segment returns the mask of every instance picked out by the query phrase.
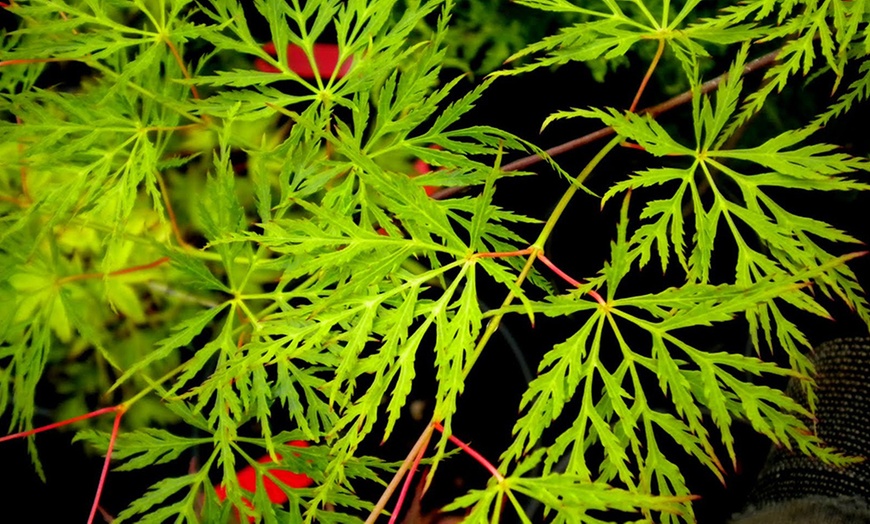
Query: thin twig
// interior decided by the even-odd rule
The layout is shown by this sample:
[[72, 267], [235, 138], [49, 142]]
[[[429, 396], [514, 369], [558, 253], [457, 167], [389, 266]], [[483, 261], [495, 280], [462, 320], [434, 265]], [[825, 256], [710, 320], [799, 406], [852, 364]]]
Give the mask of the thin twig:
[[[404, 502], [406, 496], [413, 479], [413, 477], [419, 466], [419, 464], [425, 454], [426, 448], [426, 444], [420, 448], [406, 477], [405, 482], [400, 493], [394, 510], [388, 524], [395, 524]], [[426, 479], [424, 474], [423, 482], [425, 483]]]
[[0, 437], [0, 442], [9, 441], [17, 438], [28, 437], [46, 431], [52, 430], [57, 428], [101, 415], [107, 413], [118, 411], [118, 406], [112, 406], [110, 407], [102, 408], [88, 413], [50, 424], [33, 429], [13, 434]]
[[163, 199], [173, 232], [180, 247], [187, 249], [191, 247], [184, 239], [177, 222], [176, 216], [173, 209], [167, 187], [159, 171], [154, 172]]
[[489, 252], [477, 253], [472, 256], [475, 258], [502, 258], [518, 256], [522, 256], [530, 254], [534, 249], [530, 247], [525, 249], [509, 252]]
[[[546, 265], [555, 273], [564, 280], [576, 288], [580, 288], [583, 285], [578, 281], [568, 275], [545, 256], [543, 252], [538, 253], [538, 259]], [[606, 302], [596, 290], [590, 289], [587, 293], [595, 299], [601, 306], [606, 306]]]
[[[469, 445], [453, 435], [449, 435], [448, 439], [459, 447], [487, 470], [499, 483], [503, 483], [505, 479], [503, 475], [499, 472], [497, 468], [484, 457]], [[434, 426], [439, 432], [443, 433], [445, 428], [439, 423], [435, 423]]]
[[634, 112], [647, 85], [663, 53], [665, 47], [665, 43], [664, 39], [660, 39], [656, 53], [645, 75], [642, 80], [638, 90], [629, 109], [630, 112]]
[[19, 65], [35, 63], [48, 63], [68, 61], [73, 60], [69, 58], [34, 58], [32, 59], [12, 59], [0, 61], [0, 67], [3, 67], [13, 65]]
[[[191, 80], [191, 76], [178, 49], [169, 38], [164, 38], [164, 41], [178, 64], [185, 79]], [[192, 82], [189, 88], [194, 99], [199, 100], [200, 96], [196, 87]]]
[[[28, 169], [25, 160], [25, 147], [23, 142], [19, 139], [17, 146], [18, 159], [20, 164], [20, 179], [21, 189], [25, 202], [32, 202], [32, 197], [31, 199], [28, 183]], [[22, 122], [20, 116], [16, 116], [16, 124], [20, 126]]]
[[364, 524], [373, 524], [377, 519], [401, 481], [404, 474], [410, 467], [421, 450], [427, 446], [434, 429], [433, 424], [429, 424], [420, 436], [406, 458], [401, 465], [398, 470], [367, 518]]
[[105, 483], [111, 462], [112, 453], [116, 440], [119, 431], [121, 419], [126, 410], [125, 405], [120, 405], [116, 407], [116, 415], [114, 421], [113, 428], [109, 442], [106, 455], [94, 499], [91, 511], [87, 523], [92, 524], [100, 507], [99, 504], [101, 496]]
[[[578, 138], [548, 149], [544, 152], [549, 156], [553, 157], [588, 144], [613, 134], [614, 130], [610, 127], [605, 127]], [[661, 114], [691, 101], [693, 95], [692, 90], [688, 90], [664, 102], [641, 110], [639, 114], [648, 114], [654, 116]], [[778, 49], [749, 62], [744, 66], [742, 74], [744, 75], [769, 66], [775, 62], [780, 51]], [[507, 164], [500, 169], [504, 171], [513, 171], [523, 169], [543, 161], [544, 157], [537, 154], [533, 154]], [[719, 85], [726, 77], [728, 73], [725, 73], [700, 85], [700, 93], [706, 94], [717, 89]], [[441, 189], [430, 196], [435, 199], [443, 199], [448, 198], [466, 189], [465, 185]]]
[[58, 279], [56, 284], [63, 285], [75, 281], [117, 276], [155, 268], [170, 261], [170, 257], [162, 257], [149, 263], [125, 268], [107, 273], [89, 273], [72, 275]]

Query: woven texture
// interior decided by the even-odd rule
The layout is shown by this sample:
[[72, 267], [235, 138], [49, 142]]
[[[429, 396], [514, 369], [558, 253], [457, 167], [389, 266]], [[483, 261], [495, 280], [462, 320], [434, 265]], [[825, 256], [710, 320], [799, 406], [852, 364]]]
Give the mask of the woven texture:
[[[849, 456], [870, 457], [870, 340], [861, 338], [835, 340], [818, 346], [813, 356], [817, 373], [816, 380], [817, 386], [816, 429], [823, 442]], [[750, 503], [755, 504], [797, 499], [805, 496], [818, 495], [833, 497], [855, 496], [870, 500], [870, 460], [840, 468], [829, 466], [814, 458], [780, 448], [772, 452], [750, 496]], [[789, 395], [806, 407], [806, 397], [800, 385], [793, 381], [788, 388]], [[806, 421], [811, 428], [813, 423]]]
[[758, 510], [751, 508], [747, 509], [744, 514], [732, 521], [731, 524], [867, 524], [870, 520], [870, 511], [867, 506], [862, 500], [851, 497], [831, 497], [809, 496], [800, 499], [770, 504]]
[[[841, 468], [827, 465], [815, 458], [781, 448], [773, 449], [751, 493], [747, 510], [732, 522], [742, 524], [765, 523], [842, 523], [857, 524], [870, 523], [870, 459]], [[825, 443], [849, 456], [870, 458], [870, 338], [852, 338], [835, 340], [818, 346], [812, 355], [816, 368], [816, 431]], [[788, 389], [789, 395], [807, 408], [807, 398], [799, 383], [793, 380]], [[811, 428], [812, 421], [806, 421]]]

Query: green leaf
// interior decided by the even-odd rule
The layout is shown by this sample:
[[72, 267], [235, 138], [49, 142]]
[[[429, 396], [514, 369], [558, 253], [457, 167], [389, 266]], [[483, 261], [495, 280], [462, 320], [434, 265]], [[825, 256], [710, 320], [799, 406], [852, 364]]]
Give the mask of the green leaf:
[[230, 289], [226, 285], [220, 281], [202, 260], [192, 255], [186, 253], [182, 251], [173, 250], [167, 252], [173, 267], [177, 268], [183, 274], [185, 283], [198, 290], [213, 290], [231, 293]]
[[[193, 446], [210, 444], [211, 439], [202, 438], [194, 439], [176, 436], [164, 430], [153, 428], [146, 428], [133, 432], [127, 432], [117, 435], [112, 459], [124, 462], [115, 468], [116, 471], [129, 471], [145, 468], [152, 465], [168, 463], [176, 459], [183, 453]], [[77, 433], [75, 440], [87, 440], [102, 450], [108, 447], [109, 435], [105, 433], [97, 433], [91, 430], [87, 430]]]
[[639, 115], [629, 112], [623, 114], [615, 109], [610, 108], [606, 111], [601, 109], [594, 108], [592, 109], [575, 109], [569, 112], [560, 112], [550, 116], [545, 122], [547, 123], [557, 119], [570, 118], [594, 118], [599, 120], [608, 127], [612, 127], [617, 134], [636, 141], [644, 150], [656, 156], [669, 155], [689, 155], [694, 156], [694, 151], [676, 142], [658, 122], [649, 115]]
[[178, 324], [173, 335], [162, 340], [150, 354], [125, 371], [116, 381], [110, 391], [115, 389], [132, 377], [146, 369], [153, 363], [165, 358], [173, 351], [188, 344], [207, 327], [216, 316], [223, 310], [223, 306], [204, 310], [182, 322]]

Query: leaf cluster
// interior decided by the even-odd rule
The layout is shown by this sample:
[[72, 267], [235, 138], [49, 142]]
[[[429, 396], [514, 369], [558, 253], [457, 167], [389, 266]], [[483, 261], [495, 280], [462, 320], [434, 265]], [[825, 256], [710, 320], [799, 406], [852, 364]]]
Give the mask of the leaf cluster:
[[[0, 201], [0, 414], [8, 415], [10, 429], [32, 429], [38, 389], [52, 370], [62, 369], [66, 399], [57, 416], [82, 411], [95, 393], [130, 410], [113, 450], [117, 472], [180, 461], [193, 448], [205, 458], [195, 472], [158, 481], [117, 516], [119, 522], [223, 522], [241, 516], [260, 522], [357, 522], [374, 507], [360, 486], [383, 486], [396, 466], [361, 452], [371, 440], [387, 440], [404, 418], [422, 355], [432, 355], [436, 384], [432, 420], [445, 428], [431, 462], [443, 460], [469, 374], [502, 319], [552, 316], [567, 326], [569, 336], [547, 349], [520, 403], [511, 443], [501, 456], [498, 479], [455, 500], [448, 510], [467, 510], [469, 522], [495, 522], [508, 503], [526, 520], [517, 495], [539, 499], [555, 522], [599, 522], [611, 510], [662, 522], [692, 522], [692, 495], [678, 464], [688, 456], [722, 479], [728, 472], [716, 449], [736, 463], [733, 425], [744, 421], [775, 443], [841, 465], [852, 460], [825, 446], [808, 428], [813, 401], [808, 339], [794, 319], [796, 311], [827, 317], [826, 299], [840, 299], [870, 324], [870, 310], [845, 248], [859, 239], [783, 202], [782, 191], [863, 191], [870, 162], [815, 140], [818, 131], [867, 97], [869, 34], [864, 1], [786, 2], [751, 0], [710, 14], [698, 2], [521, 0], [516, 3], [572, 25], [515, 53], [507, 66], [474, 83], [454, 74], [458, 46], [472, 54], [479, 41], [457, 43], [463, 22], [479, 16], [480, 5], [438, 0], [201, 0], [31, 0], [10, 8], [21, 22], [2, 47]], [[584, 169], [565, 168], [523, 137], [471, 120], [472, 110], [499, 78], [578, 61], [608, 68], [651, 42], [659, 44], [650, 71], [661, 61], [681, 73], [691, 92], [691, 132], [686, 138], [647, 113], [594, 106], [557, 112], [544, 121], [587, 118], [611, 128], [616, 136]], [[609, 255], [599, 271], [564, 293], [548, 280], [544, 248], [567, 206], [599, 162], [621, 144], [640, 150], [646, 168], [608, 178], [600, 205], [622, 198]], [[758, 143], [741, 144], [740, 133], [779, 90], [809, 74], [829, 79], [843, 93], [803, 128], [782, 130]], [[544, 223], [493, 202], [506, 177], [525, 175], [505, 160], [520, 155], [543, 156], [567, 187]], [[699, 346], [689, 334], [743, 322], [758, 354]], [[287, 48], [299, 49], [315, 65], [315, 44], [335, 42], [341, 67], [304, 78], [291, 64]], [[271, 504], [263, 485], [275, 469], [307, 474], [313, 487], [285, 490], [289, 504]], [[782, 46], [762, 85], [748, 92], [742, 77], [757, 49]], [[680, 285], [637, 294], [624, 282], [653, 263]], [[701, 73], [724, 47], [735, 59], [713, 95], [705, 87]], [[810, 411], [764, 381], [787, 376], [807, 384]], [[485, 282], [508, 296], [501, 308], [487, 312], [479, 299]], [[259, 476], [255, 495], [241, 489], [235, 471], [250, 464]], [[102, 452], [110, 447], [108, 433], [90, 427], [77, 435]], [[785, 368], [760, 357], [763, 344], [788, 356]], [[459, 190], [454, 198], [429, 198], [425, 185]], [[518, 46], [518, 34], [495, 37], [498, 47]], [[722, 244], [735, 247], [733, 261], [713, 255]], [[435, 170], [410, 177], [418, 158]], [[516, 231], [541, 225], [534, 242]], [[63, 78], [70, 64], [82, 67], [80, 76]], [[226, 504], [217, 499], [215, 484], [226, 488]], [[254, 70], [259, 59], [278, 72]], [[261, 453], [282, 461], [263, 465]]]

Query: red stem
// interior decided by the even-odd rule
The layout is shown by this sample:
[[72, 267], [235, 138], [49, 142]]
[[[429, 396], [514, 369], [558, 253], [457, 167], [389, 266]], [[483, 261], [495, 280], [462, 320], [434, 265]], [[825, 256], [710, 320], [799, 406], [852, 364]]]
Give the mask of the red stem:
[[116, 406], [116, 415], [114, 421], [113, 428], [108, 446], [106, 456], [90, 514], [87, 524], [93, 524], [96, 514], [99, 509], [99, 502], [108, 472], [111, 461], [111, 457], [119, 429], [121, 419], [126, 409], [122, 405]]
[[19, 438], [27, 437], [35, 434], [54, 429], [77, 422], [98, 416], [106, 413], [118, 411], [121, 407], [117, 406], [113, 406], [111, 407], [103, 408], [81, 415], [34, 429], [5, 436], [0, 438], [0, 442], [3, 442]]
[[473, 256], [483, 258], [499, 258], [528, 255], [532, 252], [533, 248], [529, 247], [524, 249], [510, 252], [492, 252], [478, 253]]
[[88, 279], [101, 278], [104, 276], [118, 276], [144, 270], [151, 269], [170, 261], [170, 257], [161, 257], [161, 258], [146, 264], [135, 266], [114, 271], [107, 274], [101, 273], [90, 273], [68, 276], [58, 280], [58, 284], [65, 284], [69, 282]]
[[8, 60], [0, 61], [0, 67], [11, 65], [17, 65], [33, 63], [46, 63], [68, 61], [72, 59], [66, 58], [37, 58], [35, 59], [12, 59]]
[[170, 222], [170, 224], [177, 241], [181, 247], [186, 249], [190, 248], [189, 244], [184, 240], [177, 222], [176, 216], [174, 212], [166, 185], [159, 171], [155, 171], [155, 176], [159, 186]]
[[411, 484], [413, 477], [419, 466], [420, 461], [425, 453], [426, 445], [422, 446], [417, 454], [413, 463], [409, 470], [396, 504], [395, 508], [392, 514], [388, 524], [394, 524], [398, 516], [404, 502], [404, 500]]
[[644, 147], [638, 144], [627, 142], [622, 142], [621, 146], [626, 148], [639, 150], [642, 151], [646, 151]]
[[[183, 75], [187, 81], [191, 79], [189, 72], [179, 51], [172, 41], [165, 37], [164, 41], [170, 50], [180, 68]], [[190, 90], [193, 98], [199, 100], [200, 98], [198, 91], [192, 82], [190, 85]]]
[[[491, 475], [501, 483], [505, 480], [502, 474], [486, 459], [467, 444], [452, 435], [447, 438], [452, 442], [473, 458], [486, 469], [490, 472]], [[432, 425], [438, 431], [443, 433], [444, 429], [441, 424], [436, 422]]]
[[[579, 288], [583, 284], [566, 274], [551, 261], [541, 252], [538, 253], [538, 258], [554, 272], [560, 277], [573, 286]], [[597, 291], [591, 290], [587, 293], [594, 298], [600, 305], [606, 305], [604, 300]]]
[[543, 253], [539, 253], [537, 257], [555, 273], [564, 280], [573, 286], [578, 288], [582, 286], [580, 282], [571, 277], [565, 273], [546, 257]]
[[630, 112], [634, 112], [645, 89], [663, 53], [665, 45], [664, 39], [660, 39], [657, 51], [641, 83], [629, 110]]
[[425, 448], [430, 440], [434, 425], [430, 423], [420, 436], [412, 449], [401, 465], [388, 486], [384, 491], [367, 518], [364, 524], [374, 524], [381, 512], [385, 507], [389, 499], [395, 491], [401, 479], [408, 467], [409, 462], [420, 453], [420, 449]]

